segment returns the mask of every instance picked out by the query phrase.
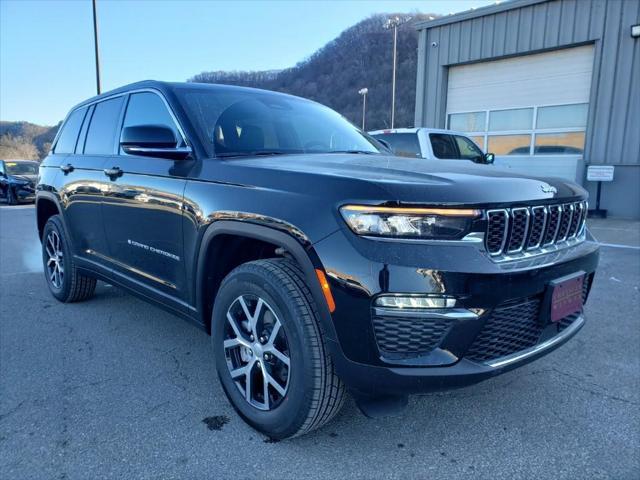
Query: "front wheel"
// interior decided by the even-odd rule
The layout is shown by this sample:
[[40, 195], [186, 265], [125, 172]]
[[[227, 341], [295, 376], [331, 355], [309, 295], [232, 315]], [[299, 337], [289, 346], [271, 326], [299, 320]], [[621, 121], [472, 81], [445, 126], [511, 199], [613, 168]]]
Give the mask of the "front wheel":
[[317, 310], [299, 267], [288, 259], [270, 259], [246, 263], [233, 270], [224, 280], [216, 297], [212, 318], [212, 338], [218, 375], [224, 390], [234, 408], [247, 423], [272, 438], [279, 439], [300, 435], [322, 426], [337, 414], [343, 404], [345, 396], [344, 386], [336, 375], [319, 326]]
[[6, 196], [8, 205], [15, 205], [18, 203], [16, 194], [10, 184], [7, 187], [7, 192]]
[[76, 302], [85, 300], [93, 295], [96, 285], [96, 279], [80, 273], [74, 263], [69, 242], [66, 236], [60, 215], [54, 215], [48, 219], [43, 230], [42, 245], [42, 254], [45, 277], [49, 288], [53, 296], [63, 302]]

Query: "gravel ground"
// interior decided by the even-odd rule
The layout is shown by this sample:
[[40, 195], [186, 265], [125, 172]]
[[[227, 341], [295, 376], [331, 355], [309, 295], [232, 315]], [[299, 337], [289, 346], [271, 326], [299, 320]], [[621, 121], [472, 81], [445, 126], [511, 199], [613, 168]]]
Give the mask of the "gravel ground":
[[[207, 335], [173, 316], [102, 283], [94, 299], [70, 306], [57, 303], [47, 291], [41, 268], [33, 207], [0, 207], [0, 479], [173, 478], [469, 478], [513, 479], [518, 478], [640, 478], [640, 249], [602, 247], [601, 266], [587, 307], [588, 323], [567, 345], [532, 364], [476, 386], [456, 391], [413, 397], [402, 415], [371, 421], [362, 416], [352, 402], [325, 428], [302, 438], [274, 443], [249, 428], [236, 416], [216, 380]], [[635, 242], [638, 223], [622, 222], [615, 227], [628, 233], [613, 232], [610, 243]], [[599, 232], [607, 234], [607, 223], [599, 223]]]

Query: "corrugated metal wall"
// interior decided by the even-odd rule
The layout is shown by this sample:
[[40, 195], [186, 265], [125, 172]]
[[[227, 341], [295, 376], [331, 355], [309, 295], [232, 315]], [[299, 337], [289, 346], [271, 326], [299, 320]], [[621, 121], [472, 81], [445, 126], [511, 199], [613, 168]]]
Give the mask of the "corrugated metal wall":
[[640, 0], [516, 0], [501, 5], [426, 23], [419, 38], [415, 125], [442, 128], [445, 123], [448, 66], [594, 43], [595, 54], [585, 150], [586, 163], [603, 164], [640, 165], [640, 39], [631, 38], [631, 26], [640, 23]]

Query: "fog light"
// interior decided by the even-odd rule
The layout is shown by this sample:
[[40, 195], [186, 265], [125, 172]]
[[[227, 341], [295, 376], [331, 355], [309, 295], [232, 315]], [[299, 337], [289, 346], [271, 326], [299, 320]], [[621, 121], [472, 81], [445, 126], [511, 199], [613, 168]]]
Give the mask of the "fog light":
[[453, 308], [456, 303], [456, 299], [449, 297], [421, 296], [384, 295], [376, 298], [375, 302], [375, 306], [388, 308], [425, 309], [430, 309]]

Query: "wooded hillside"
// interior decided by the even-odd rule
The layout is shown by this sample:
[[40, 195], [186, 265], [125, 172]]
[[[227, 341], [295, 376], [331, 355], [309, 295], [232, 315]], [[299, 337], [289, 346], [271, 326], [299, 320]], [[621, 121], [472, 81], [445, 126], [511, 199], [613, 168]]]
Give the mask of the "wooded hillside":
[[[230, 84], [262, 88], [284, 92], [311, 99], [329, 106], [342, 114], [357, 125], [361, 125], [362, 98], [357, 92], [364, 87], [368, 88], [366, 129], [370, 130], [390, 127], [393, 41], [393, 30], [385, 30], [382, 25], [386, 19], [397, 14], [374, 15], [349, 28], [310, 57], [291, 68], [280, 71], [239, 71], [235, 72], [215, 71], [200, 73], [189, 80], [194, 82]], [[398, 49], [396, 95], [396, 127], [412, 127], [414, 122], [415, 89], [417, 66], [417, 42], [418, 34], [414, 26], [414, 22], [424, 20], [432, 15], [417, 14], [407, 23], [400, 26], [398, 32]]]

